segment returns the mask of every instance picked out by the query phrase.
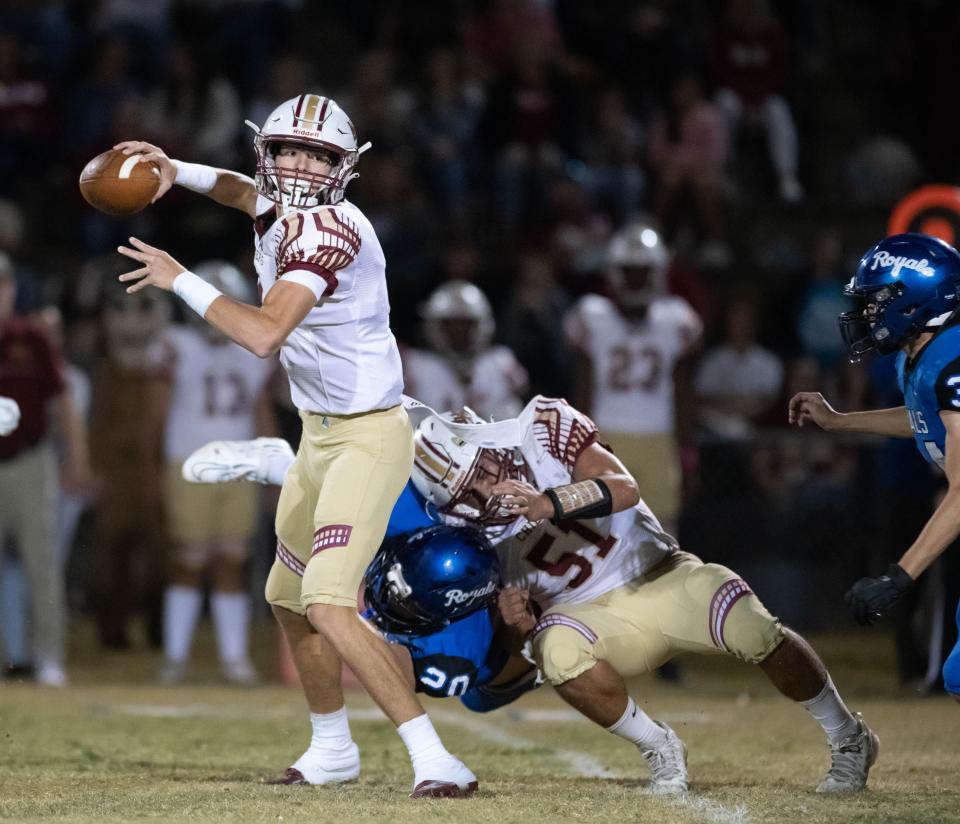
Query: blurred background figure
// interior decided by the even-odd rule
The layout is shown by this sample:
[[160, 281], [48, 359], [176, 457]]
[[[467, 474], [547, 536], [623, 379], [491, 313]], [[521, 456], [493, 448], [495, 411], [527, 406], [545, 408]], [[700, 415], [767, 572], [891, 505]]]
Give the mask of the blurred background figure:
[[61, 469], [64, 489], [75, 494], [87, 491], [92, 485], [85, 424], [75, 408], [73, 398], [65, 380], [61, 356], [40, 327], [13, 313], [17, 293], [12, 260], [4, 253], [0, 252], [0, 395], [17, 401], [22, 415], [19, 427], [0, 441], [0, 545], [10, 537], [22, 566], [32, 639], [29, 649], [22, 648], [22, 638], [17, 637], [23, 624], [23, 601], [9, 605], [10, 613], [2, 615], [9, 632], [4, 636], [7, 673], [23, 676], [32, 674], [37, 684], [60, 687], [68, 683], [65, 666], [66, 616], [63, 568], [59, 558], [56, 535], [57, 505], [57, 464], [47, 407], [64, 443], [65, 458]]
[[696, 373], [695, 386], [700, 415], [700, 423], [715, 435], [736, 440], [746, 438], [779, 397], [783, 379], [783, 364], [777, 356], [757, 342], [757, 307], [751, 298], [738, 297], [728, 307], [723, 319], [723, 342], [708, 349], [704, 354]]
[[783, 95], [789, 67], [787, 36], [771, 9], [768, 0], [728, 0], [723, 20], [714, 40], [714, 70], [717, 87], [716, 101], [728, 119], [733, 134], [741, 124], [765, 130], [768, 151], [777, 177], [779, 195], [787, 203], [796, 204], [803, 200], [804, 192], [797, 176], [799, 144], [797, 131], [792, 113]]
[[780, 396], [784, 370], [781, 360], [772, 352], [757, 343], [757, 321], [755, 304], [749, 297], [738, 297], [730, 304], [723, 318], [723, 342], [705, 351], [696, 373], [695, 384], [700, 423], [715, 435], [733, 440], [747, 438]]
[[691, 354], [702, 333], [702, 323], [687, 301], [666, 292], [669, 253], [660, 235], [646, 222], [634, 221], [621, 228], [611, 239], [607, 252], [607, 271], [610, 298], [597, 294], [586, 295], [574, 304], [564, 319], [568, 343], [575, 354], [574, 406], [588, 413], [614, 451], [638, 482], [640, 495], [657, 514], [667, 531], [675, 535], [681, 504], [681, 469], [676, 432], [677, 417], [675, 373], [682, 360]]
[[[163, 607], [164, 664], [158, 679], [169, 687], [185, 680], [194, 632], [203, 608], [205, 588], [210, 587], [209, 605], [216, 636], [222, 675], [229, 683], [254, 685], [259, 679], [249, 659], [248, 640], [251, 606], [246, 566], [259, 510], [257, 485], [242, 481], [219, 485], [197, 485], [182, 479], [183, 461], [198, 447], [212, 440], [248, 440], [258, 435], [277, 433], [266, 385], [275, 365], [273, 360], [261, 359], [235, 344], [191, 312], [186, 323], [164, 328], [158, 346], [163, 367], [150, 386], [149, 409], [150, 429], [163, 433], [165, 468], [164, 497], [170, 539]], [[191, 270], [231, 298], [248, 303], [256, 299], [251, 280], [225, 261], [206, 261]]]
[[486, 420], [492, 417], [498, 420], [517, 415], [522, 408], [527, 386], [527, 374], [510, 349], [505, 346], [492, 344], [495, 327], [493, 312], [485, 295], [476, 285], [463, 281], [450, 281], [436, 289], [421, 310], [424, 336], [432, 351], [410, 348], [402, 349], [406, 392], [439, 412], [457, 410], [467, 405]]
[[102, 647], [127, 650], [131, 644], [128, 625], [133, 611], [142, 612], [149, 646], [161, 646], [162, 563], [166, 545], [162, 492], [163, 464], [159, 428], [149, 413], [149, 390], [161, 369], [155, 344], [170, 318], [171, 307], [166, 295], [158, 290], [146, 290], [131, 297], [116, 279], [124, 265], [110, 258], [102, 260], [86, 275], [99, 278], [99, 291], [95, 302], [100, 308], [100, 351], [93, 367], [90, 434], [91, 452], [101, 486], [94, 513], [94, 544], [88, 568], [90, 601]]
[[728, 130], [718, 107], [704, 98], [697, 72], [689, 71], [677, 76], [670, 87], [664, 107], [656, 116], [651, 132], [649, 159], [657, 175], [654, 211], [660, 224], [671, 238], [680, 219], [677, 212], [683, 196], [690, 198], [699, 221], [698, 231], [705, 238], [701, 251], [703, 264], [721, 268], [731, 263], [731, 254], [725, 241], [725, 230], [722, 210], [724, 174], [728, 148]]
[[532, 247], [522, 250], [518, 255], [516, 278], [504, 312], [502, 340], [515, 354], [529, 376], [528, 396], [539, 395], [561, 398], [570, 396], [572, 384], [569, 366], [571, 354], [563, 329], [562, 318], [570, 303], [569, 293], [560, 285], [557, 269], [552, 254]]

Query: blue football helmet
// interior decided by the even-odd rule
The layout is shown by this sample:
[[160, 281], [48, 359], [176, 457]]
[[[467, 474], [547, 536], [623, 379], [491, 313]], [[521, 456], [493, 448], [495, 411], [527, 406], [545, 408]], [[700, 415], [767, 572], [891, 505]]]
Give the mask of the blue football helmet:
[[925, 331], [932, 331], [940, 327], [960, 303], [960, 254], [952, 247], [939, 239], [919, 233], [906, 233], [889, 236], [871, 248], [860, 260], [855, 275], [845, 289], [844, 293], [858, 299], [864, 304], [860, 309], [839, 315], [841, 333], [850, 350], [850, 359], [855, 362], [867, 351], [874, 349], [883, 354], [894, 352], [905, 342]]
[[429, 634], [484, 607], [494, 599], [501, 586], [500, 567], [496, 552], [482, 532], [472, 527], [456, 527], [439, 525], [392, 537], [385, 542], [365, 573], [365, 599], [371, 620], [386, 632], [420, 635]]

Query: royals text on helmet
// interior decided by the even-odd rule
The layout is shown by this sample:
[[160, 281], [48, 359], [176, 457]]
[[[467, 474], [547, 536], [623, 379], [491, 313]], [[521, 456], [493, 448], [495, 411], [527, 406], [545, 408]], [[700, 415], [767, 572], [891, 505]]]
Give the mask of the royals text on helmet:
[[[281, 104], [267, 118], [262, 128], [249, 121], [244, 121], [255, 133], [255, 150], [257, 155], [256, 184], [258, 193], [286, 209], [303, 209], [322, 204], [334, 205], [342, 200], [346, 186], [357, 174], [354, 170], [360, 155], [370, 147], [369, 142], [358, 147], [356, 130], [352, 122], [334, 100], [318, 94], [302, 94]], [[279, 146], [285, 143], [301, 146], [308, 150], [329, 152], [337, 158], [336, 162], [328, 174], [298, 170], [278, 168], [274, 160]]]
[[856, 361], [867, 351], [874, 349], [881, 353], [893, 353], [903, 344], [925, 331], [935, 331], [951, 316], [960, 302], [960, 254], [952, 247], [937, 238], [917, 233], [905, 233], [888, 237], [873, 246], [861, 259], [854, 276], [844, 291], [863, 305], [856, 310], [842, 313], [839, 318], [840, 331], [849, 348], [851, 361]]
[[365, 573], [365, 600], [374, 623], [387, 632], [410, 634], [428, 634], [483, 608], [494, 599], [501, 586], [499, 561], [496, 553], [482, 532], [470, 527], [435, 526], [390, 538], [385, 542]]

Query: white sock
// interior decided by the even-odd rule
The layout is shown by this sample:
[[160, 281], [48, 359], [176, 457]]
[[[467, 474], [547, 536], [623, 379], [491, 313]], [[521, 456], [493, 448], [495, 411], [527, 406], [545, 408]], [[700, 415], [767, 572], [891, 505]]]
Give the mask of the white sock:
[[626, 709], [620, 719], [614, 724], [607, 728], [608, 731], [631, 742], [644, 749], [659, 746], [666, 742], [666, 734], [662, 727], [658, 726], [645, 712], [638, 707], [633, 698], [628, 698]]
[[857, 722], [840, 697], [829, 675], [826, 682], [820, 693], [812, 699], [800, 703], [821, 726], [831, 742], [836, 742], [855, 732], [857, 728]]
[[313, 732], [308, 752], [312, 750], [328, 751], [345, 749], [353, 743], [349, 727], [347, 712], [345, 706], [331, 713], [311, 713], [310, 718]]
[[263, 468], [263, 476], [266, 483], [271, 485], [282, 486], [284, 478], [287, 472], [295, 459], [294, 455], [283, 453], [277, 454], [271, 451], [267, 456]]
[[418, 763], [441, 757], [451, 757], [443, 745], [431, 722], [428, 715], [424, 714], [400, 725], [397, 730], [407, 748], [415, 769]]
[[164, 615], [163, 619], [165, 656], [168, 661], [185, 662], [189, 656], [194, 632], [202, 607], [203, 595], [201, 590], [182, 586], [168, 586], [164, 594]]
[[221, 661], [233, 661], [246, 660], [248, 656], [248, 633], [250, 614], [250, 598], [246, 593], [214, 591], [211, 596], [211, 612], [216, 634], [219, 653]]

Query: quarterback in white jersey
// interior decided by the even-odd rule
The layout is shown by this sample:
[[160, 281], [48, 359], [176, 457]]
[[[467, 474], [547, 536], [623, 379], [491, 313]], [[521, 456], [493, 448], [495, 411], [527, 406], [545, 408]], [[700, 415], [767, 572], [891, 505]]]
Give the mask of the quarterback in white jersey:
[[422, 310], [425, 336], [433, 351], [404, 347], [402, 354], [406, 387], [409, 394], [428, 406], [440, 410], [453, 410], [468, 407], [485, 419], [503, 419], [516, 416], [523, 407], [522, 396], [527, 390], [528, 376], [509, 347], [491, 344], [495, 325], [492, 309], [485, 295], [476, 285], [456, 279], [442, 285], [433, 292]]
[[567, 338], [578, 357], [575, 397], [597, 423], [615, 452], [635, 477], [644, 498], [672, 529], [679, 513], [681, 477], [675, 433], [675, 371], [679, 360], [691, 351], [702, 335], [702, 323], [692, 308], [683, 298], [666, 294], [667, 251], [657, 231], [643, 223], [628, 224], [611, 239], [607, 252], [608, 275], [615, 299], [592, 294], [580, 298], [563, 319]]
[[313, 735], [310, 747], [277, 782], [320, 784], [355, 780], [360, 773], [359, 752], [350, 733], [339, 677], [343, 659], [398, 729], [414, 765], [414, 797], [465, 796], [477, 790], [476, 776], [445, 749], [412, 689], [396, 667], [387, 643], [367, 630], [356, 612], [357, 594], [364, 572], [382, 540], [392, 507], [408, 480], [413, 458], [412, 430], [401, 402], [402, 374], [398, 348], [390, 329], [384, 256], [373, 227], [358, 208], [343, 198], [366, 144], [359, 145], [354, 124], [333, 100], [319, 94], [302, 94], [277, 106], [261, 128], [252, 123], [257, 161], [255, 180], [231, 171], [170, 160], [160, 148], [138, 141], [119, 143], [116, 149], [157, 163], [160, 171], [159, 199], [175, 182], [248, 214], [255, 222], [256, 259], [263, 305], [256, 308], [231, 299], [161, 250], [133, 238], [119, 251], [140, 265], [120, 278], [132, 293], [149, 285], [173, 291], [208, 323], [261, 358], [280, 353], [304, 427], [300, 450], [284, 479], [277, 511], [277, 556], [267, 582], [267, 598], [291, 648], [311, 712]]
[[817, 790], [828, 794], [862, 790], [878, 751], [878, 738], [842, 702], [821, 660], [802, 638], [773, 618], [743, 579], [724, 566], [705, 563], [680, 549], [640, 499], [634, 478], [600, 440], [596, 424], [562, 400], [535, 397], [519, 417], [520, 445], [512, 448], [481, 448], [466, 441], [440, 417], [428, 416], [417, 426], [413, 483], [446, 523], [475, 523], [495, 542], [506, 583], [527, 591], [510, 609], [500, 608], [507, 622], [528, 631], [537, 665], [562, 698], [605, 729], [636, 744], [650, 765], [656, 792], [682, 792], [688, 788], [685, 745], [669, 727], [648, 717], [627, 694], [624, 678], [653, 670], [679, 653], [727, 654], [758, 665], [781, 693], [803, 705], [827, 733], [832, 755], [832, 766]]

